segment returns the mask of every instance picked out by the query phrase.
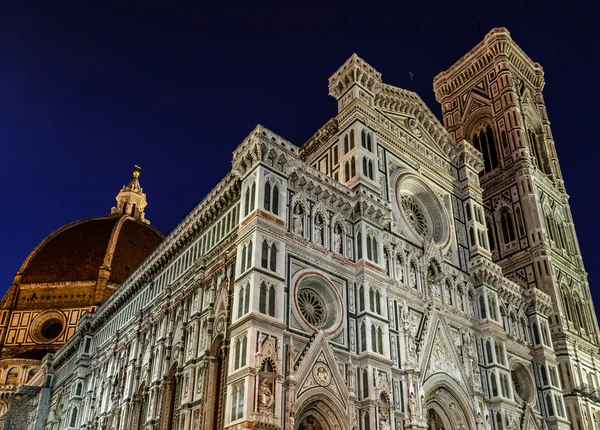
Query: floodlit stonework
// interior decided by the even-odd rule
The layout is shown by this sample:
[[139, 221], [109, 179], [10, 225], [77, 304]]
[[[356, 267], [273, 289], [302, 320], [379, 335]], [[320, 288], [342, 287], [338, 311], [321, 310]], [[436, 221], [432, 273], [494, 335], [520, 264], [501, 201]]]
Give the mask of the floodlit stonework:
[[443, 126], [416, 94], [384, 83], [379, 72], [354, 54], [329, 78], [329, 93], [337, 100], [339, 112], [299, 148], [259, 124], [234, 151], [231, 171], [97, 311], [82, 316], [77, 331], [59, 351], [46, 357], [43, 377], [52, 388], [45, 428], [49, 430], [74, 429], [233, 429], [348, 430], [428, 429], [485, 430], [597, 429], [600, 404], [597, 394], [598, 328], [541, 92], [544, 83], [541, 66], [529, 60], [503, 28], [494, 30], [455, 65], [435, 78], [434, 87], [443, 112]]
[[46, 405], [50, 394], [50, 381], [46, 378], [47, 354], [55, 352], [73, 336], [83, 315], [95, 311], [157, 246], [165, 238], [143, 217], [147, 202], [138, 179], [139, 170], [136, 166], [131, 181], [116, 195], [117, 205], [108, 216], [88, 218], [71, 223], [57, 230], [44, 239], [30, 254], [20, 268], [0, 305], [0, 423], [7, 419], [6, 428], [23, 429], [26, 423], [36, 423], [43, 427], [44, 415], [37, 416], [37, 406]]

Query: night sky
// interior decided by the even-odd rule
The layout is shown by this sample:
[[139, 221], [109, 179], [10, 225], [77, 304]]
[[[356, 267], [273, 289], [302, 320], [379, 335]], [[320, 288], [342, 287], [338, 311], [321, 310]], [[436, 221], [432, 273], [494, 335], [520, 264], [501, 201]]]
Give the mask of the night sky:
[[568, 9], [553, 2], [444, 2], [439, 5], [414, 0], [399, 2], [341, 2], [334, 6], [302, 2], [279, 2], [268, 6], [249, 1], [240, 7], [228, 2], [202, 2], [211, 8], [171, 1], [128, 3], [55, 2], [62, 6], [28, 2], [4, 2], [0, 9], [0, 184], [1, 210], [0, 287], [2, 295], [29, 252], [53, 230], [80, 218], [108, 214], [119, 189], [128, 182], [133, 164], [142, 166], [141, 182], [148, 197], [147, 219], [167, 235], [230, 169], [232, 152], [258, 122], [299, 146], [337, 112], [336, 101], [328, 96], [327, 79], [354, 51], [382, 73], [385, 82], [417, 92], [439, 118], [442, 112], [432, 93], [432, 79], [479, 42], [476, 20], [480, 17], [483, 34], [496, 26], [507, 26], [517, 44], [546, 70], [545, 99], [592, 289], [600, 282], [598, 211], [598, 144], [597, 133], [599, 89], [596, 81], [598, 5], [568, 3]]

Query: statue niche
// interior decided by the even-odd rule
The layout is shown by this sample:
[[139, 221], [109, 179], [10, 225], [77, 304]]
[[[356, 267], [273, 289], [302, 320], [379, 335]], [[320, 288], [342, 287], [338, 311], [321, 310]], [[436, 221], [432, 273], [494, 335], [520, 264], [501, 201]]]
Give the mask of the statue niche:
[[275, 395], [275, 382], [276, 376], [273, 365], [270, 360], [265, 360], [262, 365], [261, 369], [257, 376], [258, 380], [258, 393], [257, 400], [259, 412], [263, 412], [274, 413]]

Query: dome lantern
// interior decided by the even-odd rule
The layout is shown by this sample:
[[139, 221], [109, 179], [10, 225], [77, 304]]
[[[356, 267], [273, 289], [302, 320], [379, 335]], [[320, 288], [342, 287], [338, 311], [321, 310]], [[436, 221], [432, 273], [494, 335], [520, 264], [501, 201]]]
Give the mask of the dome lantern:
[[132, 178], [128, 184], [122, 188], [116, 197], [117, 205], [111, 209], [111, 215], [127, 215], [141, 222], [149, 224], [150, 222], [146, 220], [144, 210], [147, 205], [146, 194], [144, 193], [139, 181], [141, 169], [139, 166], [135, 165], [132, 174]]

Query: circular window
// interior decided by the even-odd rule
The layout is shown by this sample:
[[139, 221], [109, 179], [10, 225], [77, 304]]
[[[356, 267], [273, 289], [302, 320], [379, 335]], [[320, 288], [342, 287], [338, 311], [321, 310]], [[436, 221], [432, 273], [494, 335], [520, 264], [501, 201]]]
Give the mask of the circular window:
[[401, 195], [400, 200], [402, 210], [408, 222], [420, 237], [427, 237], [429, 233], [429, 228], [425, 214], [413, 196], [407, 195]]
[[342, 324], [343, 307], [340, 294], [329, 280], [322, 275], [313, 273], [304, 273], [299, 277], [295, 284], [295, 291], [294, 293], [296, 314], [301, 322], [307, 329], [318, 330], [323, 330], [328, 334], [332, 334], [340, 328]]
[[55, 340], [63, 333], [66, 323], [64, 315], [60, 311], [54, 310], [50, 310], [42, 313], [36, 316], [32, 322], [30, 328], [30, 337], [37, 343], [49, 343]]
[[446, 244], [449, 238], [449, 228], [445, 210], [442, 204], [433, 191], [419, 179], [411, 174], [406, 174], [399, 177], [396, 184], [396, 207], [397, 213], [411, 232], [416, 236], [422, 240], [427, 241], [433, 240], [436, 244], [442, 246]]
[[43, 323], [40, 331], [41, 335], [47, 340], [52, 340], [58, 337], [62, 331], [63, 327], [62, 321], [56, 318], [52, 318]]
[[534, 388], [532, 379], [531, 375], [527, 369], [521, 363], [516, 363], [511, 370], [511, 377], [514, 389], [519, 398], [526, 403], [531, 403], [534, 398]]
[[321, 298], [317, 292], [307, 288], [299, 292], [297, 300], [300, 312], [305, 319], [312, 325], [316, 327], [320, 327], [326, 322], [326, 315], [325, 306]]

